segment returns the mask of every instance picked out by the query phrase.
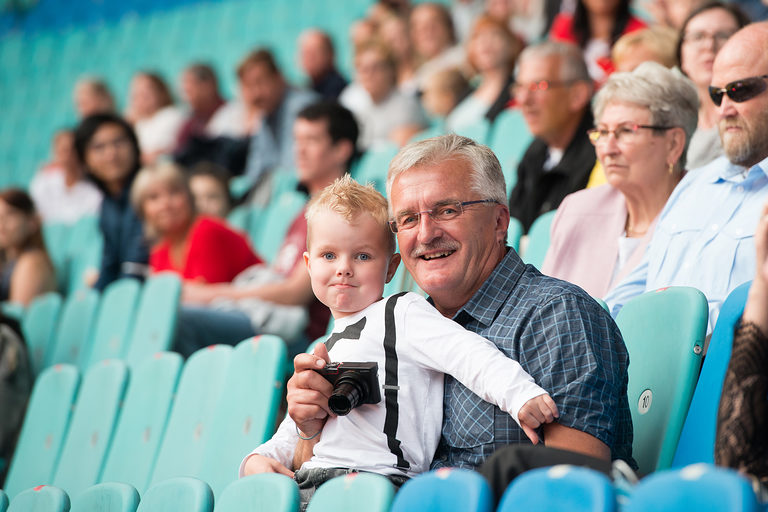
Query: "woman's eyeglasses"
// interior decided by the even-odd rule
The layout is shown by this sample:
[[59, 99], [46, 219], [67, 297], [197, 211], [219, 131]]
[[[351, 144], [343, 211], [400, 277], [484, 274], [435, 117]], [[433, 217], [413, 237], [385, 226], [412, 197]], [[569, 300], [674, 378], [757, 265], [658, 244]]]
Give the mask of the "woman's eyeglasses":
[[652, 125], [630, 124], [623, 124], [612, 130], [604, 127], [594, 128], [587, 131], [588, 136], [593, 145], [607, 141], [610, 134], [612, 133], [618, 143], [633, 141], [640, 129], [646, 129], [658, 131], [665, 131], [671, 129], [672, 127]]
[[762, 75], [762, 76], [746, 78], [728, 83], [725, 87], [720, 88], [709, 86], [709, 95], [716, 106], [720, 106], [724, 95], [726, 95], [733, 101], [739, 103], [749, 100], [763, 93], [768, 87], [765, 80], [768, 79], [768, 75]]

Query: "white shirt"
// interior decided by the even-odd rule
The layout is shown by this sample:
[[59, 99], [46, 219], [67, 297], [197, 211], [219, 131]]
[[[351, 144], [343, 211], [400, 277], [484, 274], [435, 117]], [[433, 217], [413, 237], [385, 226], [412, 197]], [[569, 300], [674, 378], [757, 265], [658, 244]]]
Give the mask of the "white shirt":
[[102, 199], [102, 194], [95, 185], [85, 180], [80, 180], [70, 187], [67, 187], [63, 169], [54, 168], [40, 170], [33, 179], [30, 185], [30, 193], [43, 221], [73, 224], [83, 216], [98, 214]]
[[237, 138], [246, 136], [250, 133], [245, 123], [246, 115], [245, 105], [240, 101], [230, 101], [218, 109], [212, 117], [206, 127], [207, 134], [212, 137], [228, 137]]
[[170, 105], [161, 109], [149, 118], [137, 121], [135, 125], [135, 129], [139, 142], [142, 153], [152, 153], [157, 151], [166, 152], [170, 152], [174, 150], [178, 136], [179, 131], [185, 119], [183, 111], [174, 106]]
[[[408, 467], [402, 470], [397, 468], [398, 457], [389, 447], [385, 426], [387, 390], [381, 389], [382, 401], [374, 405], [363, 405], [351, 411], [348, 415], [329, 418], [323, 429], [321, 439], [314, 447], [314, 455], [302, 468], [341, 467], [386, 474], [404, 474], [413, 476], [428, 470], [440, 437], [443, 407], [443, 375], [448, 372], [482, 398], [497, 405], [518, 420], [519, 409], [530, 399], [545, 393], [521, 367], [517, 362], [507, 357], [490, 342], [442, 316], [420, 295], [408, 293], [400, 297], [392, 296], [377, 302], [357, 314], [335, 320], [334, 334], [359, 330], [359, 338], [352, 336], [336, 340], [329, 352], [332, 361], [357, 362], [377, 362], [379, 385], [385, 384], [386, 359], [384, 346], [386, 310], [390, 301], [395, 301], [393, 315], [396, 337], [395, 348], [397, 356], [397, 409], [396, 438]], [[291, 465], [298, 438], [293, 420], [287, 415], [274, 436], [252, 452], [275, 459], [287, 467]], [[240, 473], [242, 477], [247, 456], [241, 464]]]

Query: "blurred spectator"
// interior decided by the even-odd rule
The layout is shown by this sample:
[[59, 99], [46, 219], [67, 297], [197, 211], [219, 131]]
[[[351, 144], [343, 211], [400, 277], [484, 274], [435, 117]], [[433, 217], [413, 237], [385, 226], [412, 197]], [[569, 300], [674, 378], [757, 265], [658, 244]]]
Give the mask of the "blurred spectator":
[[709, 0], [650, 0], [646, 2], [646, 8], [653, 18], [656, 25], [668, 26], [679, 31], [683, 26], [684, 22], [691, 12], [707, 2]]
[[397, 69], [397, 84], [400, 91], [405, 94], [415, 96], [418, 91], [418, 87], [415, 78], [416, 63], [409, 32], [407, 18], [400, 16], [390, 16], [383, 21], [379, 28], [378, 34], [383, 43], [389, 47], [395, 60]]
[[309, 77], [311, 89], [325, 99], [335, 100], [346, 86], [348, 82], [337, 70], [335, 62], [335, 52], [333, 42], [328, 34], [318, 29], [311, 29], [302, 33], [299, 40], [299, 57], [301, 69]]
[[410, 34], [418, 66], [416, 73], [416, 83], [420, 90], [429, 76], [445, 68], [460, 67], [464, 64], [465, 57], [464, 50], [457, 42], [450, 13], [444, 5], [431, 2], [425, 2], [415, 6], [410, 15]]
[[630, 13], [630, 0], [577, 0], [576, 9], [573, 15], [562, 12], [556, 17], [551, 28], [550, 35], [551, 40], [575, 43], [581, 48], [591, 76], [597, 83], [601, 83], [612, 70], [613, 66], [610, 59], [612, 45], [624, 34], [646, 27], [644, 22]]
[[21, 189], [9, 188], [0, 191], [0, 264], [2, 269], [0, 273], [0, 300], [16, 303], [26, 306], [36, 297], [44, 293], [56, 290], [56, 278], [54, 268], [46, 249], [42, 234], [41, 222], [31, 198]]
[[457, 131], [465, 126], [475, 124], [484, 118], [492, 122], [500, 112], [505, 109], [510, 99], [509, 89], [516, 59], [522, 49], [522, 43], [509, 29], [507, 25], [487, 16], [482, 16], [475, 24], [467, 44], [468, 63], [479, 79], [479, 84], [473, 93], [469, 95], [451, 112], [446, 121], [448, 130]]
[[184, 115], [174, 104], [173, 98], [167, 85], [160, 75], [152, 72], [140, 72], [135, 75], [131, 83], [129, 104], [126, 110], [126, 119], [133, 124], [142, 152], [142, 163], [151, 164], [161, 155], [170, 153], [175, 149], [179, 131], [184, 121]]
[[682, 71], [693, 81], [697, 88], [700, 101], [698, 128], [692, 138], [688, 153], [689, 169], [695, 169], [710, 162], [724, 153], [717, 127], [718, 110], [709, 96], [708, 88], [712, 81], [712, 68], [716, 55], [731, 35], [748, 23], [748, 19], [737, 6], [721, 2], [708, 2], [693, 11], [683, 23], [677, 45], [677, 54]]
[[659, 218], [655, 232], [642, 261], [637, 268], [605, 297], [614, 317], [627, 301], [644, 292], [668, 286], [692, 286], [702, 291], [709, 302], [709, 331], [714, 326], [723, 301], [734, 288], [752, 278], [755, 271], [755, 232], [762, 208], [768, 197], [768, 139], [764, 136], [768, 122], [768, 88], [765, 77], [768, 73], [768, 23], [755, 23], [745, 27], [731, 37], [717, 54], [713, 67], [711, 97], [718, 107], [718, 125], [725, 155], [694, 172], [688, 173], [674, 190]]
[[614, 73], [596, 95], [592, 105], [597, 127], [589, 132], [609, 184], [576, 192], [567, 196], [558, 209], [551, 227], [551, 242], [541, 269], [543, 273], [576, 284], [595, 297], [602, 297], [639, 263], [651, 238], [659, 214], [684, 173], [685, 165], [685, 149], [696, 126], [698, 99], [692, 83], [676, 70], [670, 70], [655, 62], [642, 64], [632, 73]]
[[[303, 209], [295, 218], [272, 265], [260, 266], [247, 270], [230, 285], [205, 285], [186, 283], [183, 292], [183, 300], [187, 306], [182, 308], [175, 349], [186, 356], [215, 340], [220, 343], [234, 344], [257, 333], [277, 333], [293, 346], [291, 351], [303, 350], [308, 342], [317, 338], [325, 332], [330, 313], [314, 296], [302, 256], [306, 248], [306, 221]], [[295, 147], [298, 179], [312, 196], [344, 174], [354, 158], [358, 129], [353, 114], [336, 103], [322, 102], [307, 107], [299, 113], [294, 124]]]
[[177, 273], [185, 280], [203, 283], [229, 283], [244, 269], [263, 262], [253, 251], [246, 237], [232, 230], [223, 221], [203, 215], [197, 215], [193, 197], [184, 173], [173, 163], [163, 162], [142, 169], [137, 175], [131, 190], [131, 200], [133, 207], [145, 224], [145, 233], [154, 243], [150, 255], [150, 268], [152, 272], [169, 271]]
[[376, 38], [377, 32], [377, 26], [371, 19], [361, 19], [352, 23], [349, 30], [350, 38], [353, 48], [356, 48]]
[[228, 183], [228, 175], [227, 170], [209, 162], [201, 162], [192, 169], [189, 178], [189, 184], [194, 200], [196, 210], [199, 214], [224, 219], [226, 218], [232, 206], [232, 199]]
[[520, 220], [526, 232], [535, 219], [542, 214], [557, 208], [565, 196], [585, 187], [595, 163], [595, 150], [588, 137], [587, 130], [593, 127], [593, 119], [589, 108], [592, 92], [592, 83], [579, 48], [571, 44], [547, 41], [527, 48], [519, 56], [513, 93], [529, 130], [535, 137], [518, 164], [516, 184], [510, 194], [510, 215]]
[[99, 113], [112, 113], [116, 111], [115, 101], [111, 92], [107, 84], [103, 80], [95, 78], [82, 78], [75, 84], [74, 95], [75, 108], [80, 119]]
[[81, 163], [77, 157], [74, 146], [74, 134], [72, 130], [61, 130], [54, 135], [53, 144], [53, 161], [38, 172], [30, 184], [30, 194], [43, 221], [72, 224], [85, 215], [97, 215], [102, 199], [102, 194], [92, 183], [85, 178]]
[[34, 375], [30, 364], [29, 351], [19, 322], [0, 311], [0, 409], [2, 413], [0, 417], [0, 459], [6, 462], [0, 470], [0, 482], [4, 482], [10, 464], [6, 463], [12, 459], [24, 418], [29, 398], [34, 382]]
[[640, 64], [647, 61], [656, 62], [668, 68], [674, 67], [678, 65], [676, 53], [676, 47], [678, 35], [676, 30], [665, 26], [654, 26], [656, 27], [645, 28], [626, 34], [620, 37], [613, 46], [611, 54], [615, 69], [620, 72], [632, 71]]
[[147, 272], [148, 254], [141, 223], [129, 201], [130, 188], [140, 165], [140, 150], [137, 136], [128, 122], [116, 114], [97, 114], [84, 119], [75, 131], [75, 147], [79, 160], [84, 163], [88, 175], [101, 190], [104, 195], [101, 208], [99, 224], [104, 240], [104, 246], [98, 279], [94, 286], [102, 291], [109, 283], [120, 278], [129, 277], [143, 279]]
[[472, 29], [472, 27], [478, 17], [488, 10], [486, 4], [486, 0], [453, 0], [450, 7], [451, 15], [457, 39], [460, 42], [466, 42]]
[[547, 23], [546, 16], [546, 2], [529, 0], [485, 0], [485, 10], [487, 14], [506, 25], [519, 37], [527, 43], [537, 42], [544, 36]]
[[426, 125], [426, 119], [417, 100], [398, 91], [396, 84], [396, 66], [393, 56], [387, 47], [377, 42], [370, 42], [358, 48], [355, 55], [356, 82], [347, 87], [340, 97], [340, 103], [354, 113], [361, 130], [361, 135], [358, 145], [362, 150], [390, 142], [403, 143]]
[[210, 65], [202, 63], [194, 63], [187, 67], [181, 75], [181, 89], [185, 100], [189, 108], [188, 117], [180, 127], [176, 143], [176, 148], [184, 148], [191, 136], [202, 136], [206, 133], [207, 127], [213, 116], [225, 103], [220, 93], [216, 73]]
[[426, 82], [421, 99], [423, 106], [425, 110], [442, 129], [445, 124], [445, 119], [461, 101], [466, 95], [469, 90], [469, 84], [461, 71], [457, 69], [446, 69], [432, 75]]

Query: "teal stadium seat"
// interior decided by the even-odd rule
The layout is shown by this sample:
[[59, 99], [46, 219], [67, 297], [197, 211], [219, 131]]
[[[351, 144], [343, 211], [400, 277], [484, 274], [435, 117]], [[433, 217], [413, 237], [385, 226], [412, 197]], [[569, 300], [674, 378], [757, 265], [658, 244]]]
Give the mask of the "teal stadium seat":
[[458, 127], [454, 130], [456, 134], [469, 138], [480, 144], [488, 144], [491, 127], [490, 122], [484, 118], [479, 121], [473, 123]]
[[[151, 486], [169, 478], [180, 476], [200, 477], [205, 449], [211, 435], [211, 427], [226, 378], [233, 348], [225, 345], [214, 345], [199, 350], [190, 356], [183, 368], [176, 395], [150, 481]], [[232, 467], [233, 479], [238, 467]]]
[[131, 334], [125, 354], [125, 358], [129, 365], [133, 366], [156, 353], [170, 349], [175, 335], [181, 292], [181, 280], [177, 274], [169, 272], [163, 272], [152, 276], [144, 284], [139, 301]]
[[492, 126], [488, 145], [493, 150], [500, 162], [506, 182], [508, 195], [517, 182], [517, 167], [533, 138], [519, 109], [508, 108], [499, 114]]
[[67, 246], [67, 289], [70, 294], [80, 289], [88, 287], [85, 278], [90, 273], [98, 273], [100, 267], [103, 250], [103, 237], [98, 224], [98, 216], [85, 216], [77, 221], [70, 229]]
[[8, 512], [68, 512], [70, 509], [70, 501], [68, 496], [65, 491], [56, 487], [48, 485], [39, 485], [39, 486], [23, 491], [11, 500], [8, 510]]
[[278, 336], [262, 335], [239, 343], [233, 350], [218, 404], [211, 419], [210, 434], [205, 446], [201, 476], [213, 489], [215, 496], [219, 496], [225, 487], [238, 476], [233, 469], [238, 467], [244, 456], [257, 446], [267, 441], [274, 433], [278, 410], [284, 387], [283, 377], [287, 359], [285, 343]]
[[298, 487], [293, 479], [277, 473], [269, 473], [252, 475], [236, 480], [227, 486], [216, 500], [214, 512], [240, 512], [246, 510], [250, 512], [297, 512], [299, 504], [299, 496]]
[[76, 402], [71, 422], [53, 480], [54, 485], [63, 489], [72, 496], [77, 496], [87, 488], [97, 483], [113, 434], [120, 410], [128, 376], [128, 370], [124, 362], [117, 360], [104, 360], [91, 368], [84, 376]]
[[552, 211], [543, 214], [536, 219], [531, 226], [528, 233], [528, 243], [526, 248], [521, 257], [525, 263], [531, 264], [540, 269], [546, 255], [550, 242], [550, 228], [556, 211]]
[[25, 306], [19, 303], [11, 302], [0, 302], [0, 307], [2, 310], [2, 314], [6, 316], [19, 322], [23, 322], [26, 311]]
[[522, 236], [523, 232], [523, 227], [521, 222], [517, 219], [511, 216], [507, 232], [507, 245], [511, 247], [516, 251], [519, 251], [520, 245], [520, 240]]
[[629, 502], [623, 509], [624, 512], [656, 512], [679, 511], [716, 512], [761, 512], [765, 510], [758, 502], [749, 481], [735, 471], [704, 464], [695, 464], [678, 470], [663, 471], [649, 476], [641, 481], [635, 489]]
[[8, 508], [9, 500], [7, 495], [1, 488], [0, 490], [0, 512], [6, 512], [7, 508]]
[[139, 495], [136, 489], [129, 484], [117, 482], [108, 482], [94, 485], [88, 488], [78, 496], [72, 499], [72, 504], [70, 512], [135, 512], [139, 503]]
[[58, 289], [62, 291], [66, 290], [67, 284], [68, 269], [67, 252], [69, 235], [71, 227], [68, 224], [47, 222], [42, 225], [42, 232], [47, 251], [52, 262], [56, 273], [58, 285]]
[[322, 484], [313, 495], [306, 512], [357, 512], [364, 502], [366, 512], [389, 512], [394, 493], [394, 485], [384, 476], [372, 473], [354, 473], [334, 478]]
[[629, 301], [617, 316], [616, 321], [628, 350], [630, 362], [629, 368], [628, 399], [634, 430], [632, 451], [641, 475], [670, 467], [700, 368], [707, 325], [708, 309], [707, 300], [699, 290], [687, 287], [672, 287], [643, 294]]
[[137, 512], [166, 512], [171, 510], [189, 512], [212, 512], [214, 500], [210, 487], [204, 481], [189, 477], [178, 477], [162, 481], [154, 485], [146, 492], [138, 506]]
[[137, 279], [125, 278], [110, 283], [105, 289], [102, 294], [93, 331], [90, 354], [84, 367], [88, 368], [101, 360], [113, 358], [122, 358], [126, 352], [127, 342], [133, 326], [135, 314], [141, 289], [141, 284]]
[[682, 430], [672, 465], [677, 468], [698, 462], [714, 463], [714, 451], [717, 415], [724, 380], [730, 359], [734, 330], [742, 315], [751, 282], [739, 286], [731, 292], [724, 302], [718, 316], [699, 377]]
[[130, 484], [141, 493], [146, 490], [165, 430], [176, 390], [183, 363], [180, 355], [170, 352], [160, 352], [142, 362], [132, 369], [129, 383], [118, 424], [99, 480], [103, 482], [124, 482]]
[[240, 205], [231, 210], [227, 217], [227, 221], [232, 227], [241, 231], [242, 232], [248, 232], [250, 224], [250, 214], [251, 208], [247, 205]]
[[486, 480], [477, 472], [462, 469], [442, 468], [415, 477], [405, 483], [396, 495], [391, 508], [391, 512], [409, 512], [417, 510], [423, 512], [490, 512], [494, 509], [492, 492]]
[[4, 490], [11, 499], [24, 490], [40, 484], [51, 482], [69, 426], [73, 403], [79, 386], [80, 376], [77, 368], [71, 365], [57, 365], [42, 372], [36, 380], [25, 415], [24, 421], [4, 485]]
[[587, 468], [564, 465], [553, 466], [553, 467], [534, 469], [526, 472], [515, 479], [504, 493], [496, 512], [514, 512], [526, 510], [535, 510], [539, 512], [614, 512], [618, 511], [616, 495], [610, 479], [601, 473]]
[[52, 349], [62, 305], [62, 297], [57, 293], [52, 292], [41, 295], [32, 301], [22, 323], [22, 328], [30, 358], [30, 363], [34, 374], [38, 375], [45, 366], [45, 359]]
[[92, 289], [82, 289], [70, 295], [65, 300], [53, 344], [45, 360], [45, 366], [62, 363], [75, 364], [84, 372], [86, 363], [90, 360], [91, 336], [99, 301], [99, 293]]
[[352, 174], [356, 181], [362, 184], [372, 183], [376, 189], [383, 194], [385, 194], [386, 180], [390, 162], [398, 152], [398, 147], [394, 144], [385, 144], [370, 149], [365, 152], [360, 159], [355, 170]]
[[273, 199], [267, 207], [264, 215], [260, 220], [261, 225], [258, 239], [254, 240], [254, 245], [258, 254], [268, 262], [272, 262], [276, 256], [279, 249], [283, 242], [286, 233], [290, 225], [306, 203], [307, 195], [297, 191], [288, 191]]

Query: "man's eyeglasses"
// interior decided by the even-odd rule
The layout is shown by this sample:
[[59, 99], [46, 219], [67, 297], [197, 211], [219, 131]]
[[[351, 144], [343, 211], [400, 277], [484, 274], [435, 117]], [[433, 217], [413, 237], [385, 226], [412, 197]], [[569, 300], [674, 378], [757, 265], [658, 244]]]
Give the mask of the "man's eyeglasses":
[[389, 221], [390, 230], [395, 233], [413, 228], [418, 225], [423, 214], [428, 214], [433, 221], [438, 223], [452, 220], [463, 214], [466, 207], [471, 205], [480, 204], [498, 204], [498, 201], [491, 199], [483, 199], [463, 202], [453, 201], [438, 204], [431, 209], [418, 212], [402, 212], [397, 215], [394, 220]]
[[535, 82], [531, 82], [526, 84], [522, 83], [516, 83], [512, 84], [511, 88], [513, 92], [513, 95], [525, 91], [531, 92], [540, 91], [546, 91], [552, 88], [568, 86], [574, 83], [574, 80], [562, 81], [540, 80]]
[[720, 31], [712, 33], [701, 31], [687, 32], [683, 37], [683, 41], [695, 45], [701, 45], [710, 40], [714, 42], [718, 47], [721, 46], [735, 33], [731, 31]]
[[765, 80], [768, 79], [768, 75], [747, 78], [731, 82], [727, 84], [723, 88], [719, 88], [712, 86], [709, 87], [709, 95], [716, 106], [720, 106], [724, 95], [726, 95], [733, 101], [739, 103], [744, 102], [757, 96], [764, 92], [768, 86]]
[[593, 145], [597, 145], [601, 141], [606, 142], [611, 132], [618, 142], [629, 142], [633, 140], [640, 129], [645, 129], [665, 131], [674, 127], [652, 125], [630, 124], [623, 124], [612, 130], [605, 128], [594, 128], [587, 131], [589, 138]]

